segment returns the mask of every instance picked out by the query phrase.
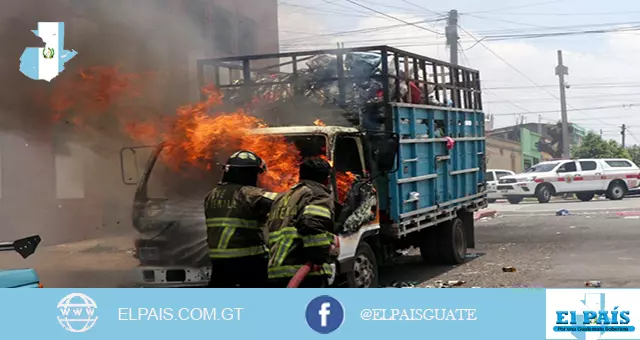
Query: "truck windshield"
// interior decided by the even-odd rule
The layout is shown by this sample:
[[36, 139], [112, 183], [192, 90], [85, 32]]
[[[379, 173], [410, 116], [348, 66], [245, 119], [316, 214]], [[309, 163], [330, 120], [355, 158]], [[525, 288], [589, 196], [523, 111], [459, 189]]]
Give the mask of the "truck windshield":
[[[153, 199], [168, 199], [203, 198], [216, 184], [220, 179], [222, 174], [221, 170], [215, 163], [224, 163], [230, 153], [220, 153], [209, 170], [193, 166], [184, 167], [178, 171], [170, 167], [163, 161], [162, 153], [167, 152], [164, 147], [157, 156], [157, 160], [151, 169], [148, 177], [146, 197]], [[297, 182], [297, 164], [291, 164], [285, 167], [281, 164], [269, 164], [269, 156], [265, 156], [268, 168], [267, 176], [269, 177], [269, 184], [265, 181], [263, 185], [266, 189], [274, 191], [284, 191]], [[295, 145], [300, 157], [309, 157], [322, 155], [326, 154], [326, 136], [311, 135], [309, 136], [296, 136], [286, 137], [287, 141]], [[270, 150], [275, 155], [279, 150]]]
[[559, 163], [556, 162], [552, 163], [543, 163], [535, 165], [525, 170], [524, 173], [525, 173], [548, 172], [553, 170], [558, 164]]

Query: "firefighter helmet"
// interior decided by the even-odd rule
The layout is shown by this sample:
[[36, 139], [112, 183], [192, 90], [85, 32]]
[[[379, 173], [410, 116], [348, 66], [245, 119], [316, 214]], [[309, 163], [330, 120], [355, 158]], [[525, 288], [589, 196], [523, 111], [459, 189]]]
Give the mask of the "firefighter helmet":
[[224, 166], [225, 171], [227, 171], [231, 168], [256, 168], [258, 171], [258, 173], [263, 173], [267, 171], [267, 166], [265, 162], [258, 156], [254, 153], [249, 151], [244, 150], [240, 150], [231, 155]]

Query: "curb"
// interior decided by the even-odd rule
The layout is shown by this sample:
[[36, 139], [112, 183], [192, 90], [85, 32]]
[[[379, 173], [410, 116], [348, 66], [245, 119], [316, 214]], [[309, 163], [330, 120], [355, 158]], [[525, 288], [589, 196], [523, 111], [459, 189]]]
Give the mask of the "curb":
[[640, 211], [620, 211], [615, 213], [617, 214], [615, 215], [620, 216], [640, 216]]
[[489, 217], [495, 217], [496, 213], [497, 215], [497, 210], [485, 210], [483, 211], [478, 211], [474, 213], [474, 220], [478, 220], [482, 218]]

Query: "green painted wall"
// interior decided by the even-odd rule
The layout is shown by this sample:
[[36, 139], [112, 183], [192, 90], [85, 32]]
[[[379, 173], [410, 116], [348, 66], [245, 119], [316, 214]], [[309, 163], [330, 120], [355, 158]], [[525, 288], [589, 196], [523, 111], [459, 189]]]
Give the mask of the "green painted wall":
[[537, 150], [536, 144], [541, 140], [541, 135], [540, 135], [522, 127], [520, 136], [521, 142], [522, 155], [523, 163], [523, 169], [525, 169], [540, 162], [542, 157], [541, 153]]

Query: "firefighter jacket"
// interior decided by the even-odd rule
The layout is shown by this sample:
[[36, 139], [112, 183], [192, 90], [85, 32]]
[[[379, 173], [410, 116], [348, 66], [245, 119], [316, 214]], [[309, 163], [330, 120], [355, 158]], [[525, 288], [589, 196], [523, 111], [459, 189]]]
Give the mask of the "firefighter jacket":
[[256, 187], [226, 183], [222, 183], [215, 188], [206, 196], [204, 205], [207, 229], [207, 238], [210, 258], [234, 258], [264, 254], [267, 253], [262, 226], [277, 194], [266, 191]]
[[332, 234], [334, 222], [334, 203], [330, 191], [320, 183], [304, 180], [291, 188], [288, 192], [279, 195], [274, 202], [266, 225], [269, 232], [268, 246], [270, 251], [269, 270], [269, 279], [276, 279], [291, 278], [304, 264], [311, 262], [320, 266], [320, 270], [311, 272], [307, 275], [321, 275], [332, 276], [333, 270], [330, 264], [330, 249], [335, 236]]

